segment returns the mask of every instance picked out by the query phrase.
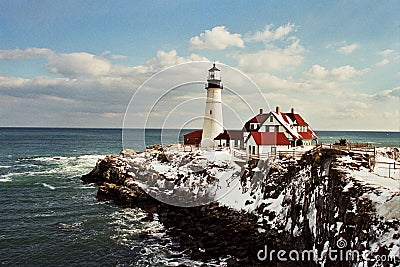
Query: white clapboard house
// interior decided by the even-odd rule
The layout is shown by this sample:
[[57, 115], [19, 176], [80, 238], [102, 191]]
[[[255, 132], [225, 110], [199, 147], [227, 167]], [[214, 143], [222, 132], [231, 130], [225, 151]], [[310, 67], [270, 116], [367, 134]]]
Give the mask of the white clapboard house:
[[292, 147], [306, 145], [311, 145], [313, 141], [317, 142], [318, 137], [301, 115], [295, 112], [292, 107], [291, 112], [285, 113], [280, 111], [280, 107], [276, 107], [276, 110], [265, 113], [260, 109], [261, 112], [245, 123], [243, 130], [244, 142], [246, 151], [249, 156], [265, 154], [274, 154], [278, 151], [282, 150], [286, 150]]

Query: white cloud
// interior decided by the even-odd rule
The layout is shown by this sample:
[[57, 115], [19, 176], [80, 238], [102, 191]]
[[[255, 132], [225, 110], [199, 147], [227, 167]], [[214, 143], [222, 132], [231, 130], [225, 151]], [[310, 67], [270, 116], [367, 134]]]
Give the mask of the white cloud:
[[0, 73], [0, 85], [1, 87], [10, 89], [11, 88], [24, 85], [24, 83], [29, 79], [26, 79], [18, 77], [10, 77], [5, 75], [1, 75]]
[[303, 61], [303, 57], [301, 54], [305, 49], [299, 44], [299, 40], [295, 40], [295, 41], [285, 48], [281, 49], [282, 48], [271, 47], [254, 53], [244, 54], [237, 54], [232, 56], [238, 60], [238, 67], [248, 72], [257, 72], [282, 71], [286, 70], [291, 69], [291, 67], [297, 66]]
[[368, 116], [368, 112], [369, 104], [365, 102], [357, 101], [349, 100], [351, 101], [345, 100], [347, 99], [340, 98], [341, 100], [338, 104], [335, 110], [331, 115], [341, 119], [355, 119], [360, 120], [358, 119], [364, 118]]
[[395, 51], [390, 49], [386, 49], [378, 52], [376, 53], [381, 56], [386, 57], [393, 53]]
[[394, 87], [396, 88], [385, 90], [383, 90], [373, 95], [372, 96], [372, 97], [374, 100], [383, 101], [390, 99], [393, 99], [400, 98], [400, 87]]
[[198, 36], [192, 37], [189, 42], [189, 49], [196, 49], [200, 50], [204, 49], [217, 50], [222, 50], [228, 47], [237, 47], [244, 48], [244, 42], [240, 34], [236, 33], [231, 33], [227, 30], [225, 26], [217, 26], [210, 30], [206, 30]]
[[336, 51], [342, 54], [347, 55], [351, 54], [352, 53], [357, 49], [359, 48], [359, 45], [354, 43], [349, 45], [344, 45], [338, 48], [337, 49]]
[[376, 62], [375, 66], [380, 67], [386, 65], [390, 62], [389, 60], [385, 58], [386, 59], [383, 59], [377, 63]]
[[111, 57], [111, 59], [118, 60], [126, 59], [127, 57], [127, 56], [115, 54], [113, 54], [109, 57]]
[[387, 112], [383, 112], [383, 115], [382, 113], [384, 119], [389, 119], [394, 122], [395, 120], [399, 121], [400, 115], [400, 110], [393, 110], [395, 111]]
[[71, 77], [73, 78], [81, 76], [105, 76], [112, 75], [110, 76], [132, 75], [137, 69], [131, 67], [120, 65], [114, 65], [107, 59], [103, 56], [108, 56], [112, 59], [122, 59], [125, 57], [121, 55], [114, 55], [109, 51], [105, 51], [99, 56], [84, 52], [68, 53], [59, 54], [47, 48], [28, 48], [24, 50], [17, 49], [11, 50], [0, 50], [0, 60], [15, 60], [32, 59], [40, 57], [44, 57], [48, 60], [46, 67], [51, 73], [60, 74], [66, 77]]
[[286, 24], [288, 25], [280, 26], [276, 29], [272, 29], [273, 25], [267, 25], [263, 31], [259, 31], [252, 35], [245, 40], [249, 41], [259, 41], [268, 42], [281, 39], [286, 36], [288, 35], [295, 30], [295, 25], [290, 23]]
[[386, 49], [378, 52], [376, 53], [382, 57], [382, 60], [376, 63], [375, 66], [380, 67], [384, 66], [390, 63], [390, 62], [398, 60], [400, 57], [397, 52], [396, 54], [395, 51], [390, 49]]
[[73, 77], [85, 75], [90, 75], [97, 76], [106, 75], [110, 74], [111, 68], [112, 66], [110, 62], [103, 58], [95, 55], [83, 52], [78, 53], [60, 54], [56, 54], [49, 57], [49, 62], [47, 66], [52, 73], [62, 74], [67, 77]]
[[196, 61], [207, 61], [209, 60], [205, 57], [200, 56], [196, 54], [191, 54], [187, 57], [178, 56], [177, 52], [176, 50], [172, 50], [170, 51], [158, 51], [156, 57], [146, 62], [147, 65], [153, 69], [155, 69], [158, 71], [164, 68], [179, 64]]
[[126, 59], [127, 57], [127, 56], [116, 54], [112, 54], [112, 52], [108, 50], [104, 51], [100, 54], [100, 56], [105, 57], [106, 57], [116, 60]]
[[[208, 61], [198, 69], [184, 65], [166, 78], [159, 79], [143, 92], [143, 100], [137, 105], [138, 113], [148, 114], [147, 110], [152, 103], [148, 103], [155, 95], [165, 92], [165, 88], [171, 88], [175, 83], [189, 78], [193, 80], [203, 81], [210, 63], [208, 59], [197, 54], [181, 56], [176, 50], [158, 51], [156, 55], [141, 65], [131, 66], [114, 64], [112, 52], [106, 51], [99, 55], [82, 52], [59, 54], [47, 48], [29, 48], [25, 50], [0, 50], [0, 60], [13, 60], [42, 58], [48, 61], [44, 64], [49, 72], [63, 75], [57, 78], [49, 73], [49, 77], [26, 78], [9, 76], [0, 74], [0, 123], [6, 124], [24, 125], [107, 126], [120, 127], [128, 101], [137, 88], [150, 76], [173, 65], [196, 61]], [[292, 36], [288, 24], [285, 32], [283, 25], [281, 30], [269, 28], [271, 35], [260, 36], [258, 41], [286, 40], [283, 42], [269, 43], [261, 50], [252, 50], [252, 53], [242, 50], [231, 56], [237, 60], [237, 67], [242, 70], [258, 84], [272, 106], [279, 105], [287, 111], [293, 106], [306, 117], [314, 128], [336, 129], [391, 129], [395, 126], [391, 123], [398, 113], [390, 111], [398, 109], [399, 87], [383, 90], [374, 94], [361, 94], [360, 79], [356, 79], [369, 71], [369, 69], [358, 69], [349, 65], [328, 68], [321, 63], [304, 67], [304, 48], [296, 37]], [[246, 86], [236, 86], [238, 78], [230, 73], [221, 65], [225, 88], [224, 93], [226, 102], [239, 110], [235, 97], [228, 95], [229, 86], [238, 91], [257, 111], [260, 107], [267, 109], [264, 105], [260, 105]], [[185, 88], [184, 94], [171, 95], [169, 100], [164, 104], [173, 105], [185, 99], [189, 99], [195, 94], [199, 97], [204, 96], [203, 84], [196, 84], [193, 89]], [[382, 59], [394, 60], [394, 51], [382, 50]], [[191, 116], [196, 115], [196, 111], [192, 111]], [[316, 102], [319, 110], [315, 112]]]
[[317, 64], [315, 64], [307, 71], [303, 73], [306, 77], [313, 79], [320, 80], [329, 80], [334, 79], [342, 81], [348, 80], [357, 76], [360, 76], [364, 74], [369, 71], [369, 69], [359, 70], [356, 69], [352, 66], [347, 65], [338, 67], [333, 69], [329, 70], [324, 67]]
[[28, 48], [24, 50], [17, 49], [11, 50], [0, 50], [0, 60], [15, 60], [26, 59], [45, 56], [46, 57], [50, 56], [51, 55], [55, 53], [51, 50], [46, 48]]
[[[155, 57], [142, 65], [133, 67], [112, 64], [105, 58], [87, 53], [54, 54], [49, 57], [47, 65], [48, 70], [61, 75], [65, 77], [42, 77], [26, 78], [9, 76], [0, 74], [0, 101], [13, 101], [14, 107], [0, 103], [2, 114], [7, 113], [9, 123], [16, 123], [16, 125], [25, 125], [23, 121], [13, 117], [18, 116], [13, 110], [17, 110], [22, 114], [37, 114], [33, 117], [26, 116], [26, 123], [40, 125], [59, 125], [57, 121], [62, 124], [70, 125], [111, 126], [109, 125], [120, 126], [112, 119], [116, 119], [120, 123], [129, 100], [142, 83], [153, 74], [170, 66], [177, 64], [200, 60], [207, 61], [200, 70], [205, 72], [203, 78], [210, 63], [206, 58], [193, 54], [186, 57], [179, 56], [176, 51], [159, 51]], [[169, 79], [158, 79], [160, 83], [152, 83], [153, 90], [146, 90], [141, 104], [144, 112], [152, 103], [148, 103], [144, 100], [151, 101], [156, 95], [164, 92], [180, 79], [188, 79], [188, 76], [182, 76], [183, 70], [186, 75], [195, 71], [191, 68], [183, 65], [173, 78], [169, 75]], [[46, 120], [44, 116], [52, 116], [55, 120]], [[106, 120], [99, 120], [98, 118], [110, 119], [108, 125]], [[95, 125], [96, 121], [101, 121], [102, 125]]]

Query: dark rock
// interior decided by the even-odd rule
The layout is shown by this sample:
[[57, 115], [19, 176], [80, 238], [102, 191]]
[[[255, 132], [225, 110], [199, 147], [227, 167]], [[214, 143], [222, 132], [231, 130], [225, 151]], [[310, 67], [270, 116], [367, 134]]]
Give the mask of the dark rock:
[[[138, 186], [132, 183], [133, 179], [129, 174], [126, 167], [119, 157], [109, 156], [97, 162], [96, 166], [89, 174], [82, 176], [83, 183], [95, 183], [99, 185], [97, 195], [98, 200], [112, 200], [119, 205], [129, 207], [139, 207], [150, 214], [143, 220], [153, 220], [153, 214], [158, 214], [158, 218], [172, 238], [179, 243], [182, 250], [190, 251], [192, 259], [213, 260], [226, 257], [228, 266], [316, 266], [315, 262], [298, 262], [282, 265], [275, 260], [271, 262], [259, 262], [256, 253], [266, 245], [276, 250], [309, 249], [315, 247], [322, 252], [324, 243], [328, 240], [333, 244], [341, 237], [361, 251], [367, 249], [360, 243], [371, 240], [371, 225], [376, 219], [374, 215], [374, 207], [370, 200], [361, 197], [364, 193], [363, 187], [355, 181], [353, 187], [343, 193], [343, 189], [348, 183], [346, 176], [338, 167], [342, 164], [335, 160], [338, 156], [348, 155], [348, 152], [331, 149], [323, 149], [318, 152], [305, 154], [300, 160], [289, 160], [281, 161], [279, 166], [271, 166], [266, 162], [251, 160], [243, 170], [240, 180], [242, 187], [252, 192], [261, 188], [265, 199], [277, 199], [282, 194], [286, 195], [281, 206], [287, 209], [287, 215], [283, 218], [265, 204], [260, 205], [256, 212], [263, 216], [263, 221], [259, 223], [259, 217], [252, 213], [240, 212], [221, 206], [216, 202], [199, 207], [184, 208], [168, 205], [153, 198]], [[148, 146], [158, 161], [165, 162], [169, 161], [161, 145]], [[368, 164], [368, 157], [364, 155], [354, 155], [355, 159], [348, 167], [361, 168]], [[179, 184], [189, 178], [179, 173], [176, 178], [165, 181], [165, 188], [173, 189], [174, 183]], [[311, 224], [306, 215], [313, 212], [311, 203], [315, 209], [316, 237], [311, 229]], [[399, 226], [398, 220], [384, 224], [380, 224], [380, 228]], [[136, 157], [136, 152], [124, 151], [120, 153], [124, 157]], [[216, 180], [200, 170], [207, 181]], [[190, 162], [193, 158], [188, 154], [182, 162]], [[296, 225], [300, 231], [297, 236], [292, 235]], [[341, 266], [351, 266], [353, 262], [340, 262]], [[344, 222], [336, 233], [336, 222]], [[299, 175], [300, 171], [307, 173], [307, 179]], [[337, 263], [328, 261], [326, 266], [333, 266]], [[251, 205], [253, 200], [249, 199], [244, 204]], [[254, 167], [259, 167], [261, 171], [253, 172]], [[292, 226], [286, 229], [289, 218]], [[259, 227], [267, 231], [261, 233], [258, 231]], [[251, 188], [245, 188], [249, 181]], [[157, 178], [165, 179], [164, 175]], [[382, 253], [388, 251], [382, 248]]]

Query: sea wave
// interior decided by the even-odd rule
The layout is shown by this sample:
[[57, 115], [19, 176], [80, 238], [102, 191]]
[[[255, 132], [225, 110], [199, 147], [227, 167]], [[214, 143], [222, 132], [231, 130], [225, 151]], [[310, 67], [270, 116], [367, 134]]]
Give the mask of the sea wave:
[[13, 166], [7, 165], [0, 165], [0, 169], [7, 169], [12, 167]]
[[7, 177], [8, 178], [0, 178], [0, 182], [12, 182], [13, 180], [12, 179]]
[[95, 165], [98, 159], [106, 157], [103, 155], [83, 155], [81, 156], [62, 157], [57, 156], [53, 157], [44, 157], [22, 158], [16, 160], [14, 165], [1, 166], [2, 174], [0, 174], [0, 182], [11, 182], [17, 178], [20, 179], [36, 176], [53, 178], [54, 177], [68, 177], [75, 178], [89, 172]]
[[43, 186], [51, 190], [55, 190], [57, 188], [53, 186], [46, 183], [42, 183]]
[[34, 157], [22, 158], [18, 160], [26, 161], [30, 161], [47, 162], [55, 163], [60, 162], [67, 162], [77, 160], [97, 160], [106, 156], [104, 155], [82, 155], [78, 156], [54, 156], [48, 157], [50, 156], [42, 157]]
[[140, 256], [136, 262], [136, 266], [148, 266], [152, 265], [169, 266], [218, 266], [211, 263], [208, 263], [191, 260], [186, 251], [179, 250], [179, 245], [172, 241], [162, 223], [159, 222], [157, 214], [150, 215], [138, 208], [128, 208], [126, 209], [116, 211], [110, 215], [112, 219], [109, 225], [114, 229], [115, 233], [111, 237], [116, 243], [127, 247], [132, 251], [136, 251]]

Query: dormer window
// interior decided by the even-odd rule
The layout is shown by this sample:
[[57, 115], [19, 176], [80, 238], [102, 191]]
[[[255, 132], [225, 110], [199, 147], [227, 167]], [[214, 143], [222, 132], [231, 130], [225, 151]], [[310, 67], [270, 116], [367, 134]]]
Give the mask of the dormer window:
[[259, 124], [257, 123], [250, 123], [250, 130], [256, 130], [259, 126]]

